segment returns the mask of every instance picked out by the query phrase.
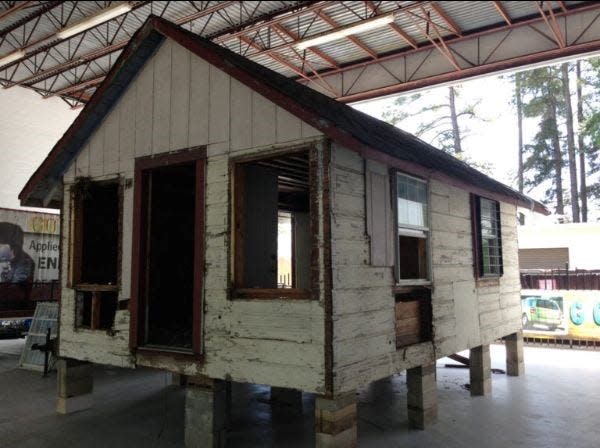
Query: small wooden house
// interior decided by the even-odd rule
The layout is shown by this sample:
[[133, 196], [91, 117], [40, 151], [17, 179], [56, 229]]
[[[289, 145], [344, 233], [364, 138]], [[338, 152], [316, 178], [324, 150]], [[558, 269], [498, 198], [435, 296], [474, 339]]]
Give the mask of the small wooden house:
[[[408, 370], [410, 423], [421, 428], [436, 416], [435, 359], [470, 348], [472, 393], [485, 393], [490, 389], [489, 342], [508, 336], [509, 373], [516, 374], [523, 368], [516, 230], [518, 205], [546, 213], [545, 207], [411, 135], [335, 101], [164, 20], [153, 16], [136, 34], [96, 93], [21, 192], [22, 205], [61, 208], [63, 214], [59, 354], [59, 412], [71, 412], [91, 405], [90, 362], [124, 367], [151, 366], [187, 376], [186, 445], [204, 447], [223, 444], [223, 384], [228, 381], [262, 384], [316, 394], [316, 442], [318, 446], [354, 446], [356, 442], [356, 390], [376, 380]], [[284, 251], [291, 259], [283, 282], [278, 263]]]

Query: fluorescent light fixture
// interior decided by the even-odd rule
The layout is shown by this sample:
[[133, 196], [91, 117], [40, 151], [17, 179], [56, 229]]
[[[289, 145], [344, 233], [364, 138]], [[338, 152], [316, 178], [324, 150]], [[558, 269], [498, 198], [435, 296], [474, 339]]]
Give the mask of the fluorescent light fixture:
[[0, 66], [2, 66], [7, 65], [19, 59], [23, 58], [26, 54], [27, 53], [23, 50], [17, 50], [1, 58], [0, 59]]
[[326, 32], [297, 42], [294, 46], [299, 50], [303, 50], [310, 47], [316, 46], [340, 39], [347, 36], [360, 33], [365, 32], [382, 27], [393, 22], [394, 18], [394, 14], [388, 14], [360, 22], [354, 25], [345, 26], [330, 32]]
[[128, 12], [132, 10], [132, 5], [128, 2], [123, 2], [100, 11], [92, 16], [86, 17], [80, 21], [72, 25], [66, 27], [56, 33], [56, 36], [61, 39], [66, 39], [96, 26]]

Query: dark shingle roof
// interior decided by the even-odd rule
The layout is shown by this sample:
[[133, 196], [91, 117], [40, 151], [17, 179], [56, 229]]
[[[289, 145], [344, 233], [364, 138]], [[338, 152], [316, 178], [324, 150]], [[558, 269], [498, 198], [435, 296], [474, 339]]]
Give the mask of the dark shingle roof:
[[391, 164], [415, 173], [434, 177], [466, 188], [480, 194], [487, 194], [548, 214], [544, 205], [487, 176], [463, 162], [404, 131], [343, 104], [171, 23], [153, 16], [136, 34], [92, 99], [29, 181], [19, 196], [23, 205], [39, 205], [52, 182], [58, 182], [69, 163], [120, 96], [129, 83], [164, 37], [172, 38], [191, 51], [268, 98], [318, 129], [333, 140], [360, 152], [366, 157], [383, 158]]

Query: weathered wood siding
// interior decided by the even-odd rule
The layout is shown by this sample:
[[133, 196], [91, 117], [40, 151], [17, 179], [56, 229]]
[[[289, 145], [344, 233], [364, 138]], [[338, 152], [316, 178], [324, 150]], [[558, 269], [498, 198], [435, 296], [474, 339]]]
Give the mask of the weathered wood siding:
[[[84, 147], [65, 175], [65, 216], [69, 216], [69, 186], [79, 175], [100, 179], [122, 176], [123, 182], [133, 179], [135, 158], [203, 145], [207, 146], [205, 237], [206, 260], [204, 323], [205, 363], [175, 361], [170, 357], [132, 357], [129, 351], [129, 314], [127, 310], [117, 312], [116, 335], [74, 329], [74, 297], [64, 274], [60, 336], [60, 355], [114, 365], [132, 366], [136, 363], [165, 368], [188, 374], [205, 374], [215, 378], [228, 378], [243, 382], [263, 383], [318, 392], [324, 389], [324, 323], [323, 296], [319, 301], [227, 300], [229, 283], [230, 157], [306, 144], [315, 144], [323, 153], [322, 136], [318, 131], [173, 42], [165, 41], [147, 63]], [[132, 219], [133, 215], [133, 188], [124, 188], [122, 277], [119, 299], [124, 300], [130, 297]], [[63, 226], [63, 247], [68, 247], [69, 239], [68, 219]], [[63, 274], [68, 270], [68, 257], [63, 257]]]
[[429, 182], [430, 199], [431, 256], [433, 288], [432, 300], [434, 341], [396, 350], [395, 337], [395, 301], [392, 291], [394, 280], [392, 266], [372, 266], [370, 260], [370, 241], [366, 226], [367, 220], [365, 205], [365, 161], [358, 154], [334, 144], [332, 155], [332, 200], [333, 327], [334, 391], [348, 391], [414, 366], [424, 364], [457, 351], [487, 343], [517, 330], [520, 326], [519, 312], [520, 306], [516, 230], [516, 208], [509, 204], [501, 203], [504, 264], [505, 274], [498, 282], [478, 285], [474, 280], [469, 192], [434, 181]]

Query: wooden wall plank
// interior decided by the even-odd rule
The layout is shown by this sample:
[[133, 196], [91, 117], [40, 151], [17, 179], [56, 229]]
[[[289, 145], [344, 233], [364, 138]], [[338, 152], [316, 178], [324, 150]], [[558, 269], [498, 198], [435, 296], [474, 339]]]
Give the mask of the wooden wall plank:
[[191, 60], [190, 89], [189, 137], [189, 146], [196, 146], [208, 144], [209, 116], [210, 105], [209, 86], [209, 71], [210, 67], [208, 63], [193, 54]]
[[90, 152], [89, 175], [93, 177], [96, 176], [102, 176], [104, 173], [104, 147], [105, 130], [102, 125], [93, 135], [90, 140], [89, 149], [90, 147]]
[[209, 143], [215, 143], [229, 141], [230, 119], [230, 77], [214, 66], [209, 65], [209, 84], [210, 88], [209, 95], [209, 102], [210, 106], [209, 113]]
[[136, 111], [135, 102], [136, 98], [135, 95], [136, 91], [134, 86], [130, 86], [121, 100], [121, 106], [119, 118], [119, 172], [128, 174], [129, 176], [133, 176], [134, 164], [135, 128], [135, 115]]
[[252, 92], [252, 147], [259, 147], [269, 145], [276, 142], [276, 108], [275, 104], [256, 92]]
[[170, 141], [170, 149], [175, 150], [189, 147], [189, 134], [190, 92], [191, 54], [187, 49], [182, 46], [177, 44], [173, 44], [172, 49], [171, 80], [171, 118]]
[[103, 125], [105, 137], [104, 148], [104, 175], [113, 175], [118, 173], [119, 169], [119, 118], [121, 107], [121, 103], [117, 103], [113, 108], [104, 121]]
[[151, 154], [152, 150], [153, 122], [154, 98], [154, 64], [152, 59], [145, 64], [135, 81], [136, 98], [135, 103], [135, 130], [134, 157], [140, 157]]
[[152, 153], [155, 154], [168, 151], [170, 142], [171, 93], [171, 52], [174, 44], [169, 40], [165, 40], [155, 54], [153, 59], [154, 67], [154, 93], [152, 143]]
[[284, 109], [278, 106], [276, 107], [276, 136], [277, 143], [281, 143], [296, 140], [302, 138], [302, 124], [301, 120]]
[[231, 105], [231, 141], [230, 145], [232, 151], [248, 148], [252, 147], [252, 93], [250, 89], [243, 84], [233, 78], [231, 81], [231, 95], [230, 99]]

